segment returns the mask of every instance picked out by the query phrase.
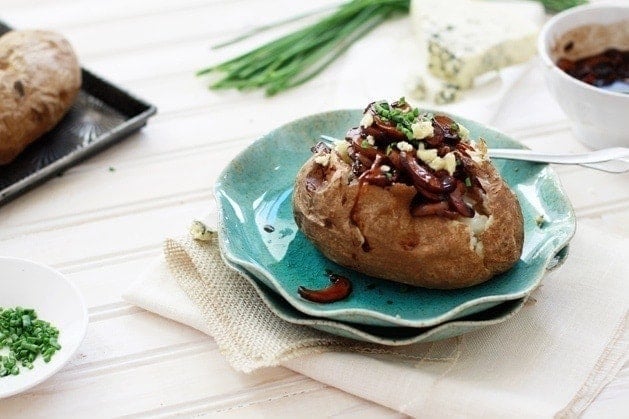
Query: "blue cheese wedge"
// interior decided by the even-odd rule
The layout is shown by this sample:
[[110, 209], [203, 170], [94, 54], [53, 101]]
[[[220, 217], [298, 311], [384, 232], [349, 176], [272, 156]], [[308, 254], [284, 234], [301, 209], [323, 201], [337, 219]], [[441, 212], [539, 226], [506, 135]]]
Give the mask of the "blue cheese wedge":
[[460, 98], [461, 88], [458, 86], [444, 81], [435, 77], [426, 71], [423, 71], [422, 74], [416, 75], [409, 82], [408, 89], [409, 93], [415, 100], [428, 101], [439, 105], [451, 103], [458, 101]]
[[[543, 16], [543, 10], [540, 4], [526, 1], [444, 0], [411, 0], [411, 19], [426, 49], [428, 71], [455, 88], [466, 89], [471, 87], [477, 77], [489, 72], [529, 60], [536, 52], [537, 21]], [[445, 103], [455, 98], [444, 96], [441, 100]]]

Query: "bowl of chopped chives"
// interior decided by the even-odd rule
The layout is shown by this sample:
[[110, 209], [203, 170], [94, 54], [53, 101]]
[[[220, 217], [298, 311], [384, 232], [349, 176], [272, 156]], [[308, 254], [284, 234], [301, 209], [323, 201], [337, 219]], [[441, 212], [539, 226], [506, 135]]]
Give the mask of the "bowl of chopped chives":
[[61, 273], [47, 266], [23, 259], [4, 257], [0, 257], [0, 346], [0, 398], [8, 397], [22, 392], [44, 381], [62, 368], [72, 357], [81, 345], [86, 333], [88, 321], [87, 309], [79, 290]]

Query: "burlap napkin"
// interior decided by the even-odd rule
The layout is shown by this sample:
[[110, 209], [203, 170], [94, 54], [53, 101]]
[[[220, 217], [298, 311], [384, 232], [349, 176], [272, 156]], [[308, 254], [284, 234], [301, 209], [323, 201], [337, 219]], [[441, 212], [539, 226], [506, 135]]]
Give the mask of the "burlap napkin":
[[424, 417], [452, 415], [479, 416], [574, 416], [583, 411], [606, 383], [610, 381], [627, 360], [629, 289], [629, 266], [625, 262], [629, 241], [603, 232], [589, 225], [581, 225], [571, 244], [570, 255], [564, 265], [547, 276], [519, 314], [504, 323], [456, 338], [402, 348], [388, 348], [341, 338], [281, 320], [268, 309], [248, 281], [223, 265], [215, 238], [203, 243], [188, 237], [164, 242], [164, 258], [156, 262], [123, 296], [129, 301], [154, 312], [197, 328], [213, 337], [227, 360], [236, 370], [250, 372], [258, 368], [280, 364], [338, 388], [411, 415]]

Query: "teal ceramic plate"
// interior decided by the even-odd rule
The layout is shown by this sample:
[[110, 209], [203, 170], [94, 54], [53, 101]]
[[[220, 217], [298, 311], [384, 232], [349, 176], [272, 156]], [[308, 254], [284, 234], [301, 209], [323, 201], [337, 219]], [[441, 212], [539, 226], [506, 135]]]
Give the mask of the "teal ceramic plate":
[[485, 327], [501, 323], [510, 318], [522, 308], [526, 299], [524, 298], [503, 302], [491, 308], [472, 315], [447, 322], [432, 327], [420, 328], [380, 326], [374, 326], [346, 323], [328, 319], [312, 317], [297, 310], [292, 306], [277, 293], [273, 291], [244, 268], [238, 266], [226, 260], [227, 265], [238, 272], [250, 282], [263, 301], [275, 315], [290, 323], [309, 327], [332, 334], [347, 338], [389, 346], [400, 346], [445, 339], [472, 332]]
[[[363, 113], [359, 110], [342, 110], [313, 115], [287, 124], [260, 138], [235, 158], [220, 175], [214, 188], [219, 210], [219, 241], [224, 258], [250, 272], [297, 310], [310, 316], [366, 325], [421, 328], [434, 326], [447, 321], [477, 313], [504, 302], [523, 298], [538, 286], [546, 270], [566, 255], [565, 248], [575, 230], [575, 218], [570, 204], [555, 174], [547, 165], [498, 159], [493, 162], [518, 197], [524, 214], [525, 239], [522, 258], [511, 270], [480, 285], [458, 290], [430, 290], [373, 278], [339, 266], [324, 257], [299, 231], [293, 219], [291, 202], [294, 179], [298, 170], [311, 154], [310, 149], [317, 141], [320, 133], [343, 138], [347, 129], [358, 124]], [[349, 277], [353, 284], [353, 292], [347, 299], [331, 304], [318, 304], [301, 299], [297, 292], [298, 287], [323, 288], [328, 284], [327, 270]], [[452, 116], [470, 130], [472, 138], [483, 137], [490, 147], [523, 148], [519, 144], [500, 132], [469, 120]]]

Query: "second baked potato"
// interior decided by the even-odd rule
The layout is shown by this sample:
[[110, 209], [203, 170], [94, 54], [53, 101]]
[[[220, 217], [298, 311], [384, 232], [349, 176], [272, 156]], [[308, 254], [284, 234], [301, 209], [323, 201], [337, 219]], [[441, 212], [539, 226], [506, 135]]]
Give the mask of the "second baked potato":
[[76, 56], [70, 44], [61, 35], [49, 31], [29, 30], [10, 31], [0, 38], [0, 165], [13, 161], [24, 148], [55, 126], [70, 108], [81, 85], [81, 70]]

